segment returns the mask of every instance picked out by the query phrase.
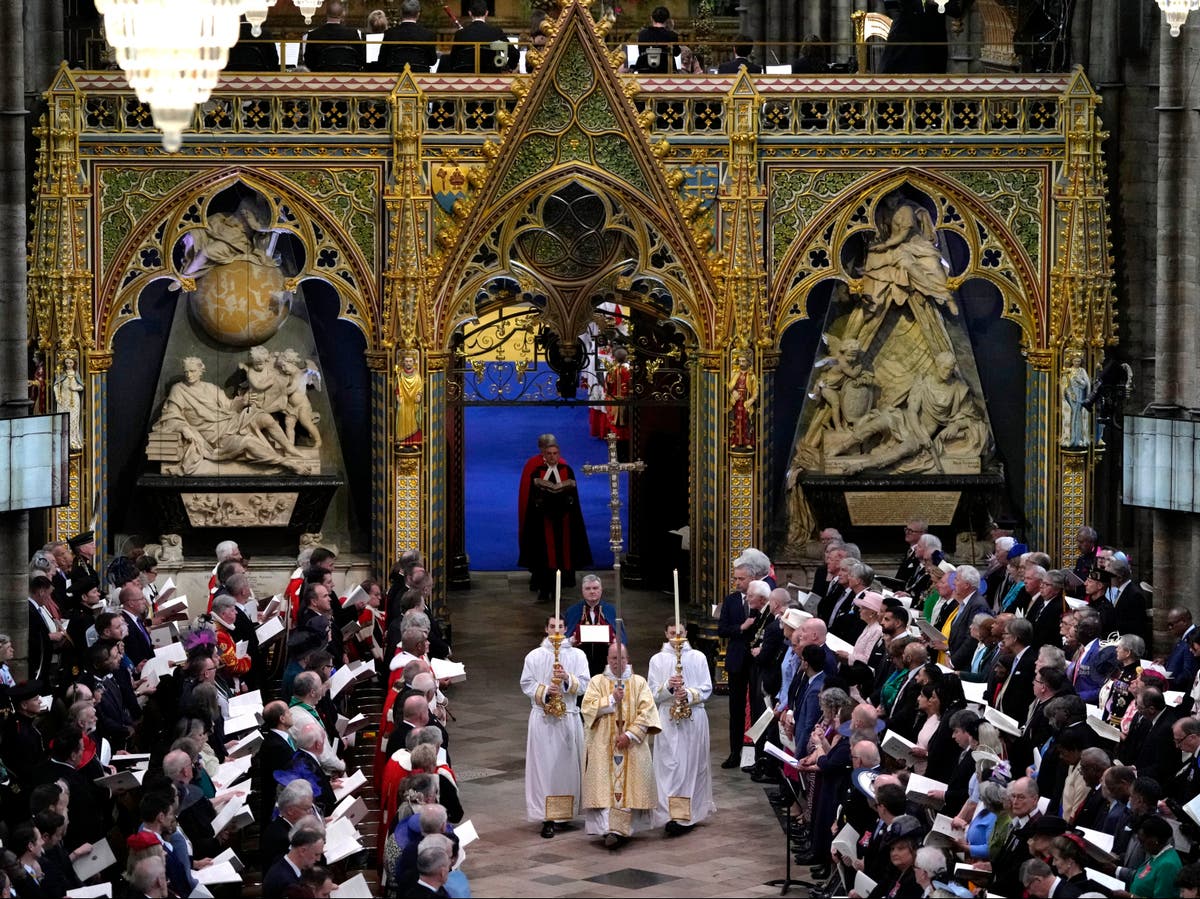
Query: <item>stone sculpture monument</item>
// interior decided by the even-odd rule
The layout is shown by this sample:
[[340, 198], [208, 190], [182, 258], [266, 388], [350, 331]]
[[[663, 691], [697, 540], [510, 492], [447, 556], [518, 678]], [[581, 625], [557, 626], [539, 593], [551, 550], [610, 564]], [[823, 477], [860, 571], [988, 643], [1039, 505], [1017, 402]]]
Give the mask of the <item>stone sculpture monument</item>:
[[875, 239], [868, 243], [855, 290], [836, 290], [824, 340], [827, 352], [816, 361], [807, 398], [798, 426], [786, 477], [788, 497], [788, 542], [795, 547], [809, 538], [816, 523], [803, 492], [803, 479], [812, 476], [968, 476], [981, 474], [992, 465], [994, 447], [989, 420], [948, 273], [928, 211], [907, 199], [888, 199], [879, 204]]

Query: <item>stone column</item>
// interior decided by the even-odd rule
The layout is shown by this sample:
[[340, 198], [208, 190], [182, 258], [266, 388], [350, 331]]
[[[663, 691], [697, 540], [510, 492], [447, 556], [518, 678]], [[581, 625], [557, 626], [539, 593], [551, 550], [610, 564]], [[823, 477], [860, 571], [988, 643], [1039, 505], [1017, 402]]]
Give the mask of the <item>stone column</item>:
[[[26, 197], [25, 138], [27, 127], [25, 101], [23, 3], [19, 0], [5, 0], [0, 5], [0, 30], [3, 52], [0, 62], [0, 406], [5, 416], [22, 416], [29, 413], [27, 357], [26, 268]], [[0, 513], [0, 590], [6, 601], [0, 603], [0, 631], [11, 635], [16, 653], [12, 668], [15, 677], [24, 677], [28, 643], [27, 613], [24, 598], [28, 595], [29, 517], [27, 512]], [[0, 476], [8, 477], [10, 472], [0, 472]]]
[[[1169, 37], [1165, 25], [1160, 25], [1159, 122], [1157, 217], [1158, 226], [1154, 349], [1156, 357], [1154, 401], [1176, 418], [1200, 407], [1200, 358], [1195, 341], [1200, 317], [1195, 298], [1200, 287], [1200, 239], [1193, 225], [1200, 210], [1200, 195], [1195, 184], [1200, 172], [1200, 127], [1189, 102], [1196, 54], [1200, 49], [1200, 22], [1193, 13], [1178, 38]], [[1162, 511], [1154, 512], [1153, 574], [1155, 607], [1162, 609], [1187, 599], [1194, 593], [1195, 561], [1200, 544], [1200, 515]], [[1143, 566], [1134, 577], [1146, 577], [1151, 574]]]

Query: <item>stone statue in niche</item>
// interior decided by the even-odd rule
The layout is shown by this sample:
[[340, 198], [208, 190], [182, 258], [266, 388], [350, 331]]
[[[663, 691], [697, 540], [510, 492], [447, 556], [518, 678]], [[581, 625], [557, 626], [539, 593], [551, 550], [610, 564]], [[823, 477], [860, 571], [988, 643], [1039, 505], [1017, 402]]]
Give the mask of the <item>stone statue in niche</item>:
[[[277, 355], [273, 369], [265, 365], [273, 356], [253, 353], [249, 365], [242, 369], [247, 372], [247, 388], [231, 399], [218, 385], [203, 380], [206, 368], [198, 356], [182, 359], [183, 380], [172, 385], [151, 431], [146, 457], [162, 463], [162, 473], [172, 475], [221, 474], [213, 463], [246, 463], [250, 471], [283, 469], [299, 473], [317, 473], [319, 460], [295, 444], [294, 431], [297, 421], [319, 442], [312, 411], [305, 395], [302, 404], [295, 394], [308, 371], [300, 371], [299, 354], [291, 349]], [[283, 428], [276, 416], [283, 417]]]
[[188, 232], [191, 239], [185, 242], [183, 273], [198, 280], [218, 266], [242, 260], [269, 267], [279, 267], [274, 252], [274, 235], [268, 211], [262, 203], [250, 198], [244, 198], [233, 213], [214, 213], [207, 217], [206, 226]]
[[946, 473], [946, 457], [978, 461], [990, 448], [990, 433], [982, 406], [958, 371], [953, 352], [943, 352], [936, 357], [934, 373], [923, 375], [910, 390], [907, 402], [902, 409], [875, 409], [844, 435], [830, 436], [826, 442], [827, 454], [839, 455], [852, 446], [863, 446], [879, 436], [885, 439], [859, 458], [850, 460], [841, 468], [844, 474], [854, 474], [869, 469]]
[[789, 543], [797, 547], [809, 538], [817, 522], [803, 495], [803, 475], [854, 475], [867, 471], [880, 474], [973, 475], [991, 465], [994, 449], [990, 424], [946, 264], [931, 215], [923, 206], [898, 193], [877, 204], [875, 237], [865, 245], [855, 280], [834, 287], [825, 353], [815, 364], [786, 475]]
[[752, 417], [758, 397], [758, 381], [753, 371], [749, 350], [744, 347], [736, 351], [734, 359], [735, 367], [728, 384], [728, 395], [730, 426], [730, 447], [736, 449], [751, 449], [755, 443]]
[[281, 375], [286, 386], [287, 403], [284, 412], [284, 426], [288, 439], [294, 442], [297, 423], [304, 430], [315, 447], [321, 446], [321, 437], [317, 427], [319, 417], [312, 407], [307, 395], [308, 388], [321, 389], [321, 377], [312, 360], [303, 361], [295, 349], [287, 349], [276, 356], [276, 369]]
[[[166, 534], [160, 536], [160, 543], [157, 554], [159, 564], [174, 563], [180, 563], [184, 561], [184, 557], [182, 545], [182, 537], [177, 534]], [[148, 552], [151, 547], [147, 547]]]
[[61, 361], [61, 369], [54, 381], [53, 388], [56, 412], [68, 414], [69, 424], [69, 447], [72, 452], [82, 451], [83, 447], [81, 412], [84, 386], [77, 369], [77, 361], [74, 354], [66, 354]]
[[872, 408], [875, 383], [874, 373], [866, 363], [864, 351], [856, 338], [839, 339], [831, 335], [823, 335], [831, 354], [816, 364], [824, 370], [810, 398], [824, 402], [824, 407], [818, 410], [817, 416], [826, 416], [835, 431], [843, 432], [863, 418]]
[[182, 283], [188, 285], [191, 314], [203, 330], [221, 344], [242, 347], [257, 346], [272, 337], [289, 314], [293, 296], [291, 286], [281, 267], [281, 260], [276, 248], [280, 228], [273, 223], [271, 208], [262, 196], [243, 197], [233, 213], [215, 212], [207, 215], [204, 225], [187, 231], [182, 239], [183, 263], [180, 271]]
[[395, 426], [395, 438], [404, 453], [418, 453], [422, 442], [421, 423], [422, 419], [421, 408], [423, 404], [423, 386], [421, 376], [416, 364], [416, 352], [406, 349], [401, 351], [401, 359], [394, 372], [396, 380], [396, 398], [397, 404]]
[[1091, 378], [1082, 366], [1082, 354], [1077, 351], [1068, 356], [1068, 365], [1064, 368], [1060, 377], [1061, 403], [1061, 415], [1062, 419], [1060, 444], [1063, 448], [1082, 449], [1090, 445], [1091, 437], [1090, 412], [1084, 405], [1091, 390]]

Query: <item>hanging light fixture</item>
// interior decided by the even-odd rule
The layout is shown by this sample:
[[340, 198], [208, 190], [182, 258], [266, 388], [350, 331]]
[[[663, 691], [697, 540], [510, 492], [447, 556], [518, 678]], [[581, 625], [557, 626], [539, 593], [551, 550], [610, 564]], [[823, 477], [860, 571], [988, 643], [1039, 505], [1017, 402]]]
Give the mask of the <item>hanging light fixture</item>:
[[162, 145], [169, 152], [176, 152], [181, 145], [183, 130], [190, 124], [195, 105], [207, 101], [228, 59], [228, 51], [238, 39], [244, 0], [188, 0], [184, 4], [171, 0], [96, 0], [97, 11], [104, 15], [106, 36], [129, 83], [141, 101], [150, 107], [155, 123], [163, 132]]
[[317, 10], [321, 7], [323, 0], [293, 0], [294, 4], [304, 17], [305, 23], [311, 25], [313, 16]]
[[252, 27], [252, 35], [257, 38], [261, 37], [263, 24], [267, 19], [269, 9], [275, 6], [277, 0], [244, 0], [243, 13]]
[[1185, 24], [1189, 12], [1200, 10], [1200, 0], [1157, 0], [1158, 5], [1163, 12], [1166, 21], [1170, 28], [1171, 37], [1178, 37], [1182, 26]]

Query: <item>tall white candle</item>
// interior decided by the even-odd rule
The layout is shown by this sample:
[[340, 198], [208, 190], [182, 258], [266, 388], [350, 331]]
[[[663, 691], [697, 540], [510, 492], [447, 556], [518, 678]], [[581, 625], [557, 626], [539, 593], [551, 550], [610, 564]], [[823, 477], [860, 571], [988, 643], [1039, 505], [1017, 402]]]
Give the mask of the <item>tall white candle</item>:
[[555, 617], [560, 619], [561, 589], [561, 571], [560, 569], [556, 571], [555, 606]]
[[680, 618], [679, 591], [679, 586], [678, 569], [673, 570], [674, 592], [674, 605], [676, 628], [678, 629], [681, 623]]

